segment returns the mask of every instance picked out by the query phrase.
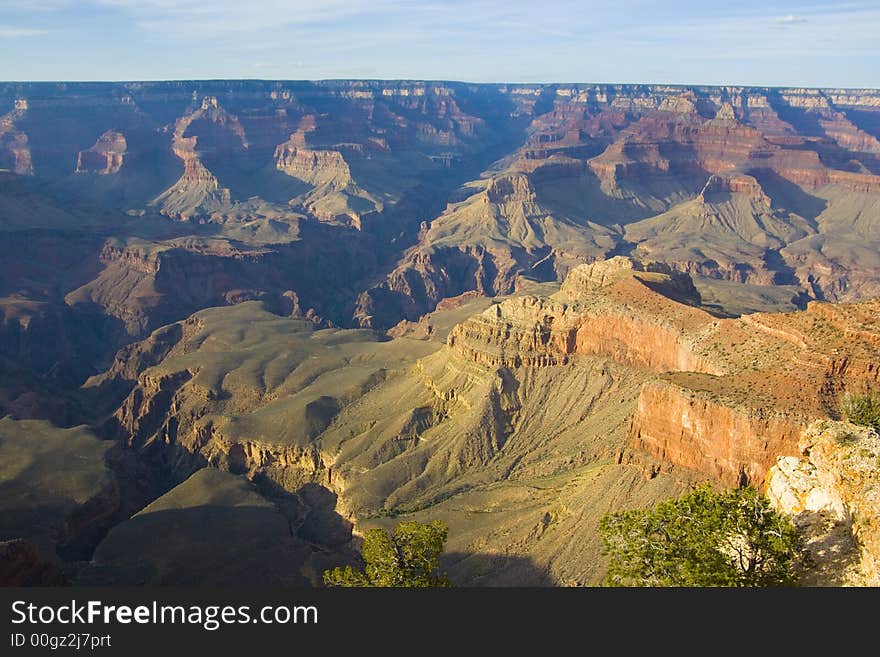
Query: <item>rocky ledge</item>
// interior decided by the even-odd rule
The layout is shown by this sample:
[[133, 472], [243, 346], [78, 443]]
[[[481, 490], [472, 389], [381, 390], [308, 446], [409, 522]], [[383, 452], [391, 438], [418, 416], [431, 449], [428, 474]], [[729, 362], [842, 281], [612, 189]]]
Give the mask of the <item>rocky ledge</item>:
[[768, 476], [767, 494], [776, 508], [793, 516], [806, 533], [808, 554], [812, 557], [812, 572], [808, 572], [808, 583], [823, 585], [851, 584], [880, 587], [880, 457], [880, 436], [875, 430], [842, 422], [820, 421], [811, 425], [803, 434], [799, 443], [800, 455], [780, 457]]

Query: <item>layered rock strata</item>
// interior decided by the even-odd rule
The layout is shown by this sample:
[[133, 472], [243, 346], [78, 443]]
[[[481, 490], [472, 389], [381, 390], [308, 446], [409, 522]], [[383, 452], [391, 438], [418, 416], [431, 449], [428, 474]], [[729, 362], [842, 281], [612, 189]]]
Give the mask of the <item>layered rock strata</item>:
[[100, 136], [94, 146], [86, 150], [80, 151], [78, 155], [75, 169], [76, 173], [95, 173], [101, 175], [112, 175], [118, 173], [122, 166], [127, 149], [127, 143], [123, 134], [112, 130], [108, 130]]

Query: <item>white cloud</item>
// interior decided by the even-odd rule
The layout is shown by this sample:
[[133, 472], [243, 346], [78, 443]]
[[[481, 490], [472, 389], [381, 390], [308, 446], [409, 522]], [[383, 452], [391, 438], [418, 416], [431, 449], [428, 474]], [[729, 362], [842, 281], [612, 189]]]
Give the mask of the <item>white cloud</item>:
[[10, 39], [15, 38], [39, 36], [47, 34], [47, 30], [38, 29], [22, 28], [10, 26], [4, 26], [0, 25], [0, 39]]
[[772, 21], [778, 25], [792, 25], [806, 23], [809, 21], [805, 18], [789, 14], [789, 15], [777, 18]]

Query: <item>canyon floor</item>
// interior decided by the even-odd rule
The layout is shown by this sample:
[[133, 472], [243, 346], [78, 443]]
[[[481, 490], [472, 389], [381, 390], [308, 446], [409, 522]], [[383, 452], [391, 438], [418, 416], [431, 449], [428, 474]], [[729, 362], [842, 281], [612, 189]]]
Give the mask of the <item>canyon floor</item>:
[[[605, 576], [597, 523], [607, 511], [651, 505], [700, 483], [769, 487], [789, 512], [806, 510], [795, 472], [834, 471], [816, 479], [835, 517], [869, 507], [865, 491], [827, 483], [857, 471], [842, 455], [808, 463], [818, 422], [840, 421], [843, 394], [880, 390], [880, 95], [877, 91], [628, 85], [486, 85], [422, 82], [180, 82], [169, 83], [0, 83], [0, 579], [11, 584], [319, 584], [325, 568], [355, 562], [362, 531], [408, 519], [442, 519], [450, 528], [444, 566], [458, 585], [596, 585]], [[839, 521], [854, 546], [876, 542], [870, 527]], [[839, 583], [837, 571], [809, 583]], [[859, 481], [875, 481], [858, 462]], [[863, 558], [869, 582], [877, 567]]]

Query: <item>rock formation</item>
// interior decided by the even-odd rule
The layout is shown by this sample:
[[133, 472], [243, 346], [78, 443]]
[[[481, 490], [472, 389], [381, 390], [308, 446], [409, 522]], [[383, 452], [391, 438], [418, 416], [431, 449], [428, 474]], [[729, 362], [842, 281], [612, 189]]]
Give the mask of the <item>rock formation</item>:
[[[447, 344], [467, 359], [489, 367], [537, 367], [564, 364], [580, 353], [611, 358], [621, 364], [649, 369], [661, 375], [643, 386], [629, 432], [633, 445], [665, 460], [710, 474], [729, 483], [762, 481], [778, 454], [793, 452], [801, 430], [813, 419], [834, 412], [842, 391], [880, 384], [876, 358], [877, 324], [864, 318], [876, 312], [876, 303], [836, 306], [811, 304], [806, 312], [789, 315], [752, 315], [736, 320], [719, 320], [693, 304], [700, 303], [689, 281], [662, 268], [646, 267], [620, 256], [607, 262], [575, 268], [558, 293], [549, 299], [522, 297], [502, 302], [455, 327]], [[858, 325], [866, 335], [856, 342], [847, 336]]]
[[171, 149], [175, 156], [182, 161], [184, 168], [183, 175], [174, 185], [156, 198], [152, 203], [158, 205], [163, 213], [181, 219], [188, 219], [196, 212], [230, 204], [231, 198], [229, 189], [221, 187], [215, 175], [205, 167], [196, 149], [197, 137], [185, 135], [193, 123], [202, 119], [227, 129], [239, 139], [242, 149], [248, 149], [248, 143], [242, 127], [236, 116], [227, 113], [219, 104], [215, 96], [205, 96], [198, 108], [192, 109], [174, 122]]
[[[289, 140], [276, 148], [274, 157], [276, 169], [312, 187], [299, 201], [303, 208], [309, 213], [324, 221], [340, 221], [360, 229], [362, 215], [382, 210], [381, 203], [359, 188], [352, 178], [350, 169], [341, 152], [337, 150], [309, 149], [306, 144], [306, 131], [302, 127], [291, 135]], [[309, 132], [315, 128], [313, 122], [308, 122]]]
[[14, 106], [12, 110], [4, 115], [0, 116], [0, 170], [7, 169], [18, 175], [33, 175], [34, 171], [29, 144], [28, 136], [16, 128], [16, 122], [23, 118], [28, 109], [28, 103], [26, 99], [17, 98], [14, 102]]
[[86, 150], [80, 151], [77, 157], [76, 168], [76, 173], [95, 173], [101, 175], [110, 175], [118, 173], [122, 166], [127, 147], [127, 143], [123, 134], [109, 129], [100, 136], [94, 146]]
[[875, 430], [841, 422], [820, 421], [811, 425], [802, 435], [798, 443], [800, 455], [780, 457], [768, 475], [767, 494], [777, 509], [793, 516], [807, 537], [807, 550], [810, 557], [805, 578], [806, 584], [838, 586], [844, 584], [867, 586], [880, 586], [880, 533], [878, 519], [880, 488], [880, 469], [877, 464], [880, 453], [880, 437]]

